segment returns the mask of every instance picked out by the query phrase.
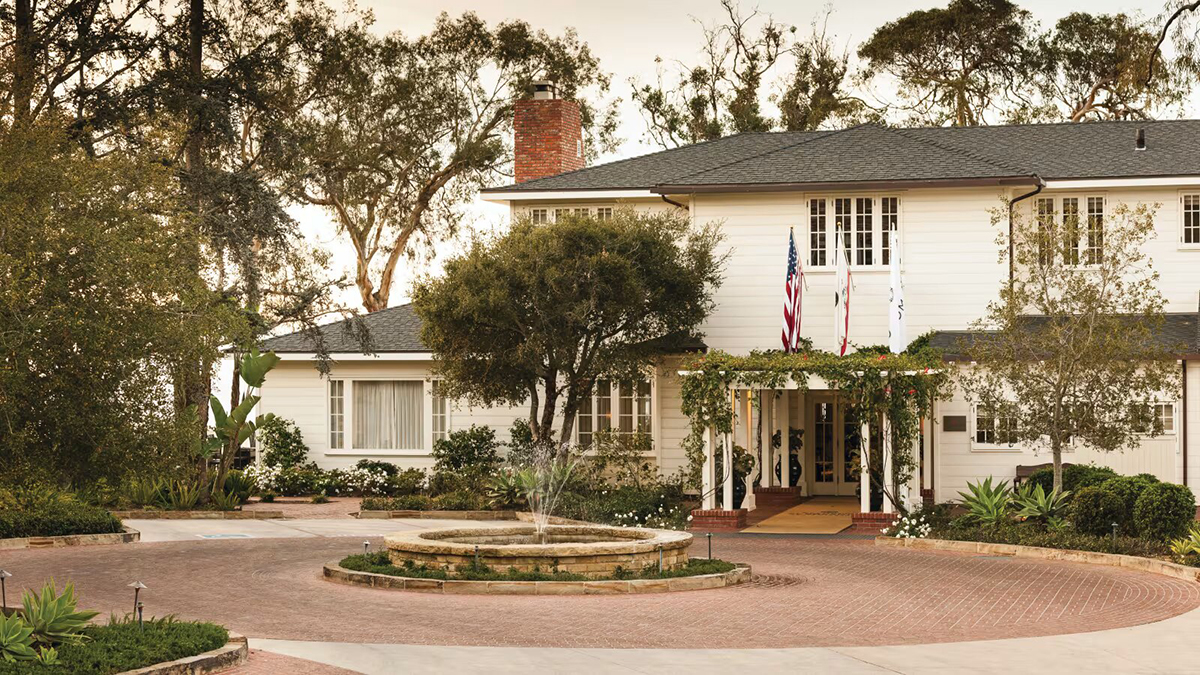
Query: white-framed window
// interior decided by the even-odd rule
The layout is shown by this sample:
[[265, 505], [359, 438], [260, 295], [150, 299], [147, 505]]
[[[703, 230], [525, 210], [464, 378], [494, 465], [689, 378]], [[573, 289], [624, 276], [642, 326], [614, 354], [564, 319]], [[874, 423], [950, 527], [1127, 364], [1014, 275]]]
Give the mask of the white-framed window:
[[882, 267], [890, 263], [891, 255], [888, 233], [900, 230], [900, 198], [895, 196], [833, 196], [810, 198], [808, 202], [808, 262], [811, 267], [828, 268], [835, 264], [832, 247], [837, 231], [841, 231], [842, 239], [839, 243], [843, 246], [850, 266], [858, 268]]
[[1102, 195], [1049, 195], [1036, 198], [1034, 206], [1034, 216], [1039, 228], [1043, 233], [1052, 228], [1060, 233], [1057, 238], [1061, 251], [1050, 251], [1049, 241], [1042, 241], [1039, 245], [1039, 262], [1044, 265], [1060, 260], [1069, 265], [1098, 265], [1103, 259], [1103, 239], [1106, 208], [1106, 198]]
[[549, 223], [549, 213], [548, 209], [542, 208], [535, 208], [530, 210], [530, 218], [532, 223], [539, 224]]
[[447, 437], [451, 429], [450, 412], [450, 402], [443, 394], [441, 381], [436, 380], [431, 383], [432, 435], [433, 442]]
[[598, 220], [610, 220], [613, 216], [613, 207], [597, 207], [595, 215]]
[[[1171, 402], [1154, 401], [1149, 403], [1143, 404], [1143, 411], [1149, 413], [1151, 419], [1156, 420], [1157, 426], [1161, 431], [1163, 435], [1172, 435], [1176, 433], [1175, 409], [1175, 404]], [[1149, 407], [1148, 411], [1144, 409]]]
[[424, 448], [423, 430], [424, 426], [424, 382], [420, 380], [355, 380], [352, 384], [352, 404], [353, 448], [357, 450], [415, 450]]
[[576, 421], [577, 439], [580, 446], [587, 447], [591, 445], [595, 433], [613, 430], [620, 435], [632, 435], [636, 433], [650, 434], [652, 430], [652, 383], [647, 380], [620, 382], [609, 380], [598, 380], [592, 394], [582, 402]]
[[1200, 248], [1200, 193], [1180, 195], [1181, 217], [1181, 242], [1184, 246]]
[[1017, 422], [1015, 418], [1001, 411], [996, 411], [993, 407], [982, 405], [975, 405], [972, 412], [973, 422], [973, 448], [1012, 450], [1018, 449]]
[[331, 449], [343, 449], [345, 445], [345, 384], [343, 380], [329, 380], [329, 441]]

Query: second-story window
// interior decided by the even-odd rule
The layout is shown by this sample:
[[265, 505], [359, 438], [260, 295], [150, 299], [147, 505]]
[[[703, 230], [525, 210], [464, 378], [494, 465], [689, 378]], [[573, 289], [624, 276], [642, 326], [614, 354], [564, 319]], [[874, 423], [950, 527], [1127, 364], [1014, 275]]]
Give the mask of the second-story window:
[[1200, 193], [1196, 194], [1186, 194], [1181, 197], [1182, 219], [1182, 243], [1186, 245], [1200, 245]]
[[1039, 234], [1038, 249], [1039, 262], [1044, 266], [1059, 259], [1067, 265], [1097, 265], [1103, 260], [1103, 236], [1105, 213], [1105, 198], [1101, 196], [1068, 196], [1040, 196], [1034, 203], [1034, 215]]
[[900, 229], [900, 201], [898, 197], [834, 197], [810, 199], [808, 209], [809, 245], [809, 265], [816, 267], [826, 267], [835, 264], [831, 246], [839, 230], [842, 238], [838, 243], [843, 247], [849, 264], [856, 267], [877, 267], [890, 263], [891, 255], [889, 233]]

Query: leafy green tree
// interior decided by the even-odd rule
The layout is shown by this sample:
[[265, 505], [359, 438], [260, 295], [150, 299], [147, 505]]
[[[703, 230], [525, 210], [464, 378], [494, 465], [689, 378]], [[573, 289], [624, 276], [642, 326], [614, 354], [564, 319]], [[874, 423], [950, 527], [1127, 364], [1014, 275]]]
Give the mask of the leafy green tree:
[[215, 357], [223, 335], [229, 335], [237, 319], [229, 306], [195, 316], [186, 310], [208, 291], [180, 264], [194, 233], [178, 220], [164, 216], [174, 210], [171, 177], [154, 159], [118, 153], [93, 159], [48, 119], [17, 129], [0, 129], [0, 453], [0, 481], [43, 480], [80, 485], [102, 477], [116, 480], [129, 473], [170, 470], [187, 461], [193, 446], [182, 439], [180, 426], [188, 417], [176, 415], [162, 376], [183, 355]]
[[1007, 101], [1018, 99], [1031, 71], [1035, 34], [1029, 13], [1008, 0], [953, 0], [947, 7], [915, 11], [880, 27], [859, 47], [858, 54], [867, 64], [865, 77], [887, 76], [894, 79], [898, 97], [895, 107], [908, 112], [914, 122], [938, 125], [948, 122], [958, 126], [987, 124], [990, 115], [998, 113]]
[[512, 150], [507, 140], [515, 100], [532, 95], [532, 81], [547, 78], [555, 81], [561, 95], [579, 100], [590, 154], [609, 146], [615, 126], [611, 107], [605, 111], [585, 96], [588, 91], [602, 96], [608, 87], [608, 77], [599, 70], [597, 59], [572, 30], [557, 38], [517, 20], [489, 26], [471, 12], [456, 18], [441, 14], [429, 35], [410, 38], [397, 32], [380, 38], [370, 30], [369, 16], [342, 25], [320, 7], [310, 7], [306, 20], [313, 28], [306, 49], [305, 73], [313, 94], [289, 122], [291, 192], [298, 200], [325, 208], [336, 220], [338, 231], [348, 239], [356, 255], [355, 282], [367, 312], [387, 308], [399, 262], [456, 229], [462, 216], [461, 208], [479, 188], [498, 178], [511, 161]]
[[1149, 79], [1150, 58], [1156, 47], [1156, 34], [1148, 25], [1126, 14], [1102, 15], [1074, 12], [1058, 20], [1053, 32], [1041, 39], [1039, 51], [1042, 62], [1041, 89], [1054, 118], [1076, 122], [1095, 119], [1150, 119], [1168, 107], [1181, 104], [1190, 91], [1191, 83], [1177, 60], [1159, 59], [1157, 77]]
[[[1143, 250], [1154, 234], [1154, 207], [1115, 205], [1103, 222], [1016, 218], [1012, 229], [1013, 278], [1002, 286], [998, 300], [989, 303], [985, 316], [973, 324], [977, 336], [962, 346], [966, 359], [979, 365], [963, 369], [960, 382], [969, 399], [993, 418], [997, 441], [1050, 450], [1054, 466], [1053, 491], [1063, 490], [1062, 453], [1071, 443], [1082, 443], [1104, 452], [1138, 447], [1141, 434], [1163, 432], [1150, 403], [1176, 392], [1179, 345], [1168, 344], [1158, 332], [1164, 321], [1164, 300], [1157, 287], [1158, 276]], [[1001, 259], [1008, 257], [1008, 242], [1002, 242]], [[1005, 218], [1007, 211], [996, 214], [997, 223]]]
[[853, 94], [850, 89], [849, 54], [843, 50], [840, 54], [823, 26], [819, 30], [814, 22], [810, 36], [792, 46], [791, 52], [795, 62], [793, 70], [786, 80], [784, 89], [777, 99], [780, 112], [780, 126], [789, 131], [811, 131], [830, 125], [844, 127], [877, 116], [859, 96]]
[[536, 442], [552, 442], [555, 415], [561, 414], [560, 442], [570, 441], [579, 404], [591, 393], [598, 377], [635, 378], [662, 356], [680, 352], [693, 343], [695, 332], [713, 306], [712, 291], [720, 283], [723, 258], [714, 251], [720, 237], [715, 227], [692, 228], [685, 218], [669, 213], [642, 213], [620, 209], [607, 221], [588, 216], [567, 217], [549, 226], [519, 220], [509, 233], [490, 243], [477, 241], [466, 252], [446, 263], [444, 275], [417, 284], [413, 304], [423, 323], [422, 339], [434, 353], [447, 395], [485, 404], [529, 405], [529, 426]]

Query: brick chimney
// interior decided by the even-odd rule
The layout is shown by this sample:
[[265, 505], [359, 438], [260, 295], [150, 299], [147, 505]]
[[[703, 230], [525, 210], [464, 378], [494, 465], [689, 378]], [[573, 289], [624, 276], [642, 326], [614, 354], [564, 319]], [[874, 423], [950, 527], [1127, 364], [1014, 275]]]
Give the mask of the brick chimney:
[[554, 84], [546, 81], [534, 82], [534, 97], [516, 101], [514, 116], [514, 138], [515, 180], [519, 183], [578, 169], [585, 167], [580, 109], [577, 102], [558, 98]]

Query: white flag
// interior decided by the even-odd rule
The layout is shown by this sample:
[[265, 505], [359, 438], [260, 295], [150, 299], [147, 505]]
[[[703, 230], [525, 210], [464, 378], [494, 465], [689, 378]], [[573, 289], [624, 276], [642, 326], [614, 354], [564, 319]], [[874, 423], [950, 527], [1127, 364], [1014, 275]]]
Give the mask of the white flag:
[[848, 333], [850, 310], [850, 295], [851, 283], [849, 266], [846, 258], [845, 241], [840, 227], [835, 230], [835, 311], [834, 322], [835, 338], [834, 351], [840, 355], [845, 355], [848, 344]]
[[889, 232], [890, 270], [889, 332], [889, 347], [892, 353], [902, 353], [908, 345], [906, 328], [903, 286], [901, 274], [900, 250], [897, 232]]

